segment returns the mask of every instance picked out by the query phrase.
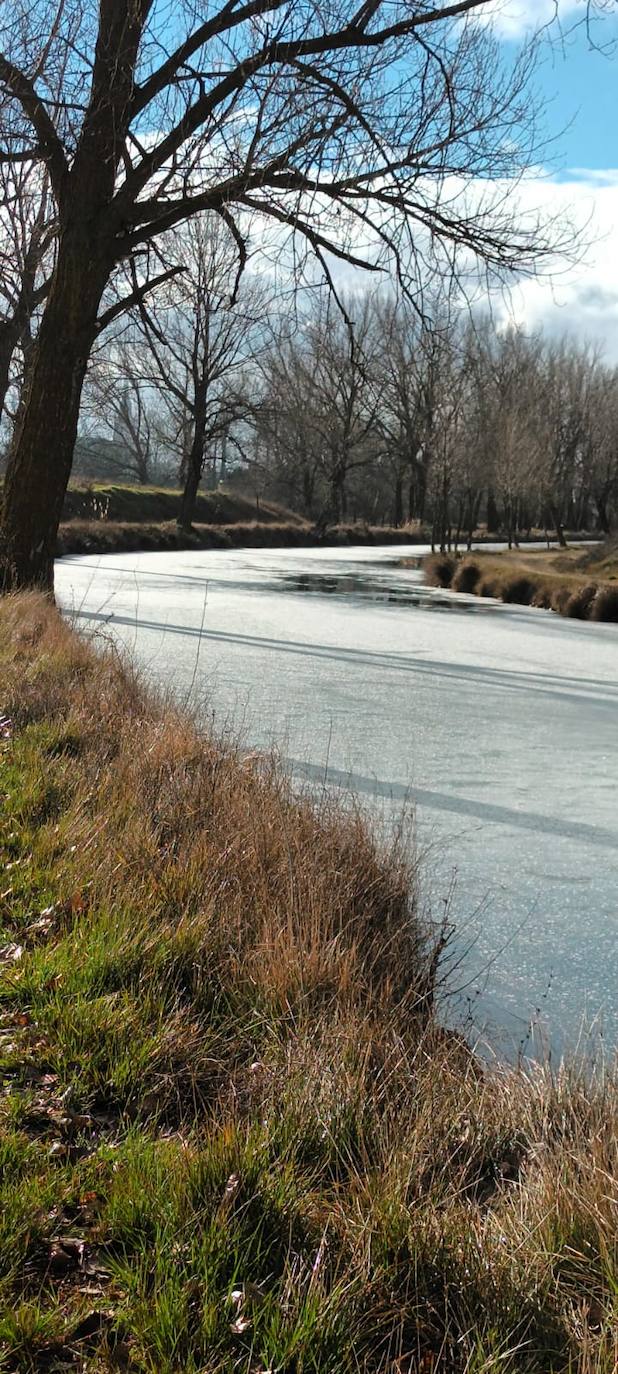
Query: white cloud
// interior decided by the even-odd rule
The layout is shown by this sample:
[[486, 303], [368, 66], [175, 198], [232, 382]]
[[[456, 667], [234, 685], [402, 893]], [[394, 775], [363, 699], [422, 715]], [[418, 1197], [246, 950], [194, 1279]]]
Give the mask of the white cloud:
[[536, 31], [554, 22], [568, 22], [576, 16], [578, 11], [583, 18], [585, 12], [586, 0], [492, 0], [492, 3], [482, 9], [480, 16], [483, 22], [492, 25], [499, 36], [509, 39], [519, 39], [528, 33]]
[[[555, 221], [557, 237], [568, 236], [569, 224], [581, 235], [577, 253], [556, 255], [550, 271], [538, 276], [515, 281], [510, 288], [488, 288], [480, 284], [475, 290], [469, 280], [470, 297], [476, 308], [490, 305], [497, 320], [512, 318], [530, 330], [540, 329], [552, 336], [570, 334], [582, 342], [599, 342], [608, 362], [618, 365], [618, 168], [594, 169], [573, 168], [558, 180], [541, 171], [529, 174], [515, 186], [495, 183], [493, 189], [498, 197], [511, 202], [515, 219], [522, 226], [539, 211], [544, 219]], [[367, 275], [334, 263], [335, 276], [344, 286], [362, 289], [369, 284]], [[488, 195], [487, 183], [469, 185], [462, 190], [471, 205]], [[455, 197], [458, 189], [456, 185], [450, 188]]]
[[552, 334], [570, 333], [583, 341], [599, 341], [609, 362], [618, 363], [618, 168], [589, 171], [577, 168], [560, 181], [528, 179], [518, 192], [525, 200], [542, 207], [550, 214], [567, 215], [581, 231], [583, 243], [577, 262], [558, 261], [557, 270], [551, 282], [540, 279], [524, 281], [513, 289], [509, 305], [515, 318], [531, 329], [540, 327]]

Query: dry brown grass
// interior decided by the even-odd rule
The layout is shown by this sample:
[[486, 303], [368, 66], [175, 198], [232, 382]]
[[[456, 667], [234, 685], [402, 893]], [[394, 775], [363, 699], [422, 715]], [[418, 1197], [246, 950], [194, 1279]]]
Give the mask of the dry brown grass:
[[[484, 597], [491, 597], [510, 604], [531, 605], [573, 618], [615, 622], [618, 618], [618, 589], [610, 583], [618, 567], [615, 553], [596, 549], [596, 557], [591, 550], [548, 551], [536, 549], [524, 551], [516, 550], [487, 554], [481, 551], [472, 556], [432, 555], [422, 561], [428, 584]], [[598, 581], [590, 579], [598, 573]]]
[[419, 543], [424, 541], [417, 528], [394, 528], [356, 524], [330, 526], [325, 531], [299, 519], [287, 522], [278, 522], [271, 518], [268, 522], [257, 520], [246, 522], [206, 524], [195, 523], [190, 532], [180, 530], [174, 521], [158, 522], [72, 519], [60, 526], [57, 543], [57, 556], [184, 549], [218, 549], [252, 547], [303, 547], [351, 545]]
[[177, 1371], [406, 1374], [616, 1374], [618, 1349], [618, 1084], [613, 1071], [483, 1069], [463, 1043], [440, 1030], [433, 1013], [434, 946], [420, 919], [416, 876], [399, 850], [381, 851], [360, 816], [294, 797], [272, 761], [243, 759], [149, 693], [111, 647], [81, 641], [39, 596], [21, 596], [0, 602], [1, 712], [11, 716], [0, 741], [3, 954], [0, 960], [0, 1057], [7, 1087], [1, 1106], [0, 1340], [9, 1370]]
[[[325, 800], [320, 808], [294, 796], [273, 760], [245, 761], [233, 749], [199, 735], [189, 719], [151, 697], [111, 646], [96, 654], [34, 596], [3, 603], [4, 630], [11, 636], [12, 652], [3, 654], [3, 707], [17, 725], [48, 719], [74, 743], [67, 772], [74, 843], [89, 856], [89, 882], [98, 902], [139, 903], [145, 882], [175, 894], [173, 909], [161, 904], [166, 927], [178, 917], [202, 924], [204, 938], [230, 961], [229, 976], [265, 997], [276, 991], [277, 1005], [297, 1012], [304, 999], [311, 1008], [331, 999], [367, 1006], [367, 997], [398, 1006], [405, 985], [410, 1009], [419, 977], [424, 996], [426, 984], [409, 872], [402, 857], [393, 853], [385, 862], [359, 814], [342, 814]], [[392, 958], [383, 964], [389, 937], [393, 942]], [[110, 873], [109, 854], [113, 849], [120, 857]]]

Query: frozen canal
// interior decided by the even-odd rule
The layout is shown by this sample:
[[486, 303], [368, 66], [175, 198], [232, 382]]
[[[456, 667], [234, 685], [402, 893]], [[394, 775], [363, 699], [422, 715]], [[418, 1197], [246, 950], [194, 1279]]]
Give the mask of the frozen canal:
[[199, 700], [220, 729], [230, 728], [250, 746], [276, 745], [296, 775], [356, 792], [385, 824], [416, 803], [418, 844], [426, 853], [426, 881], [438, 915], [455, 879], [450, 914], [457, 925], [456, 949], [463, 961], [452, 978], [460, 993], [448, 1004], [451, 1018], [470, 1013], [491, 1039], [530, 1049], [530, 1023], [537, 1045], [548, 1026], [554, 1049], [574, 1041], [584, 1021], [614, 1047], [618, 1037], [618, 627], [566, 621], [544, 612], [455, 598], [421, 588], [418, 572], [398, 569], [395, 561], [420, 549], [390, 548], [163, 553], [67, 559], [57, 565], [57, 596], [82, 628], [89, 624], [121, 638], [152, 676], [171, 686], [179, 699]]

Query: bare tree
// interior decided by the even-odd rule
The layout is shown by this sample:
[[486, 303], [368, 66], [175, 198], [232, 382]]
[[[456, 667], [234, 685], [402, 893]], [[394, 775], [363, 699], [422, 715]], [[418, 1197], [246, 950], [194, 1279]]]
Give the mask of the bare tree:
[[111, 344], [96, 357], [89, 371], [82, 404], [81, 425], [86, 418], [94, 422], [96, 429], [90, 440], [81, 431], [81, 448], [96, 450], [102, 436], [101, 426], [111, 434], [113, 444], [106, 445], [106, 466], [116, 466], [119, 477], [135, 481], [143, 485], [153, 481], [157, 475], [162, 438], [162, 414], [158, 397], [151, 384], [145, 347], [141, 341], [135, 342], [126, 337]]
[[319, 491], [321, 521], [339, 522], [347, 516], [350, 477], [372, 464], [380, 441], [376, 424], [378, 393], [372, 370], [373, 339], [373, 314], [370, 298], [361, 294], [342, 298], [343, 313], [333, 302], [314, 297], [307, 313], [296, 322], [292, 331], [286, 326], [266, 369], [268, 385], [258, 410], [262, 434], [267, 433], [280, 454], [283, 446], [288, 464], [293, 463], [302, 477], [304, 513], [310, 510]]
[[[10, 386], [15, 383], [20, 394], [25, 369], [32, 350], [34, 317], [45, 298], [53, 265], [53, 253], [55, 238], [55, 211], [50, 195], [47, 175], [26, 162], [15, 167], [0, 162], [0, 414], [5, 410]], [[11, 367], [19, 348], [21, 356], [19, 369], [12, 374]]]
[[293, 507], [299, 508], [305, 517], [312, 519], [316, 513], [321, 467], [320, 438], [312, 423], [314, 400], [313, 380], [307, 367], [303, 351], [291, 337], [288, 323], [276, 318], [266, 347], [259, 360], [259, 382], [252, 408], [252, 435], [250, 467], [259, 471], [270, 485], [274, 484], [276, 495]]
[[[384, 444], [384, 461], [390, 470], [394, 489], [393, 520], [397, 527], [405, 520], [425, 520], [429, 475], [433, 453], [433, 438], [439, 365], [442, 353], [442, 337], [448, 329], [445, 297], [433, 300], [422, 318], [409, 302], [391, 297], [376, 301], [376, 322], [374, 367], [379, 395], [377, 423]], [[404, 486], [408, 487], [405, 501]]]
[[[490, 0], [360, 0], [223, 0], [220, 6], [185, 3], [175, 8], [173, 24], [162, 0], [73, 0], [16, 0], [2, 24], [0, 66], [1, 157], [12, 165], [37, 158], [47, 169], [58, 213], [58, 255], [37, 341], [30, 383], [8, 462], [0, 535], [1, 585], [52, 584], [55, 540], [76, 437], [81, 390], [104, 292], [117, 264], [142, 254], [172, 228], [205, 209], [222, 216], [236, 240], [241, 267], [246, 252], [241, 216], [248, 208], [304, 244], [328, 278], [337, 259], [374, 269], [380, 254], [394, 258], [396, 270], [410, 281], [426, 270], [422, 258], [453, 255], [462, 244], [468, 257], [499, 270], [528, 267], [550, 246], [533, 224], [524, 225], [509, 193], [453, 197], [453, 178], [462, 186], [490, 176], [501, 186], [528, 162], [534, 137], [529, 94], [530, 54], [514, 64], [498, 62], [491, 32], [476, 20]], [[147, 262], [138, 271], [133, 297], [141, 297], [153, 286]], [[62, 67], [62, 100], [49, 99], [50, 77]]]
[[151, 305], [142, 304], [136, 318], [151, 362], [145, 376], [158, 391], [167, 412], [166, 434], [171, 448], [179, 455], [183, 490], [179, 520], [181, 528], [191, 528], [198, 489], [207, 462], [214, 464], [216, 454], [235, 442], [235, 428], [249, 414], [249, 401], [243, 377], [264, 340], [263, 317], [268, 305], [268, 293], [262, 280], [246, 271], [239, 290], [232, 292], [238, 250], [226, 224], [218, 216], [205, 211], [184, 225], [174, 250], [183, 271]]
[[597, 527], [601, 533], [608, 535], [615, 524], [618, 514], [618, 369], [597, 368], [592, 388], [591, 421], [589, 464], [587, 475], [590, 497], [595, 509]]

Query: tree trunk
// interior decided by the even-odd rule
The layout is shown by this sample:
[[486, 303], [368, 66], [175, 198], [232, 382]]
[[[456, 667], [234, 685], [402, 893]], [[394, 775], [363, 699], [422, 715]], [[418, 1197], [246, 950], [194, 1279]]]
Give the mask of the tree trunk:
[[610, 535], [610, 523], [608, 513], [608, 497], [603, 493], [597, 493], [595, 497], [597, 510], [597, 527], [600, 532], [606, 535]]
[[555, 529], [558, 543], [561, 548], [566, 548], [568, 547], [564, 532], [563, 525], [558, 511], [556, 507], [552, 505], [551, 509], [552, 523]]
[[303, 465], [302, 470], [303, 510], [303, 514], [310, 519], [313, 513], [314, 483], [314, 476], [309, 466]]
[[20, 290], [11, 316], [0, 325], [0, 415], [4, 409], [9, 386], [11, 361], [16, 348], [21, 341], [24, 351], [24, 385], [21, 390], [23, 395], [26, 377], [28, 373], [28, 345], [32, 346], [31, 323], [35, 307], [35, 285], [38, 257], [35, 244], [33, 240], [24, 266]]
[[393, 523], [395, 528], [399, 528], [403, 523], [403, 479], [401, 473], [398, 473], [395, 482]]
[[490, 488], [487, 493], [487, 533], [494, 533], [498, 532], [500, 525], [498, 510], [493, 490]]
[[196, 404], [196, 409], [193, 439], [188, 459], [185, 481], [182, 495], [180, 511], [177, 522], [179, 527], [187, 532], [191, 529], [194, 517], [198, 491], [204, 464], [206, 415], [205, 408], [200, 399]]
[[331, 522], [336, 525], [341, 522], [344, 512], [344, 474], [338, 464], [331, 473], [330, 480]]
[[10, 368], [12, 358], [19, 339], [19, 328], [14, 318], [3, 322], [0, 326], [0, 415], [4, 410], [7, 393], [9, 388]]
[[425, 517], [427, 478], [427, 469], [420, 463], [416, 465], [415, 470], [410, 480], [408, 498], [408, 515], [410, 524], [417, 518], [422, 524]]
[[53, 567], [58, 529], [76, 441], [81, 392], [88, 359], [95, 335], [98, 309], [110, 267], [85, 235], [66, 236], [60, 247], [55, 275], [36, 346], [28, 387], [8, 459], [0, 531], [0, 590], [34, 586], [53, 592]]

